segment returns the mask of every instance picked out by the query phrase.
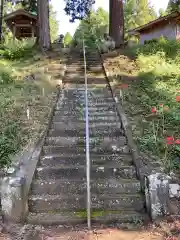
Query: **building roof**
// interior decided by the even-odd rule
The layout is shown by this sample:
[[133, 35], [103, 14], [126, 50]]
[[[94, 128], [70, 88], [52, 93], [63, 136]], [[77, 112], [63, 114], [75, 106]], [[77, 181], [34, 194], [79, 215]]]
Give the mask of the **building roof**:
[[19, 15], [23, 15], [33, 19], [37, 20], [37, 15], [35, 13], [31, 13], [23, 9], [19, 9], [6, 15], [4, 18], [5, 21], [12, 19], [17, 16]]
[[131, 34], [136, 34], [148, 29], [153, 27], [158, 24], [161, 24], [167, 21], [168, 20], [180, 17], [180, 12], [174, 12], [172, 13], [162, 17], [160, 17], [142, 26], [138, 27], [134, 29], [129, 30], [128, 33]]

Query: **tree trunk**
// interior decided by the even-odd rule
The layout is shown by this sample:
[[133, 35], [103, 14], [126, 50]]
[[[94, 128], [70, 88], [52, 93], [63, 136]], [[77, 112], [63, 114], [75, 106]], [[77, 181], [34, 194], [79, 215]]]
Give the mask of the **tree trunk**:
[[0, 6], [0, 44], [2, 41], [2, 34], [3, 30], [2, 32], [3, 20], [3, 16], [4, 4], [4, 0], [0, 0], [1, 1]]
[[37, 38], [39, 47], [43, 50], [49, 50], [51, 47], [50, 33], [49, 18], [49, 0], [38, 0], [38, 6], [37, 4], [38, 10], [37, 9], [38, 15], [38, 34]]
[[124, 41], [124, 22], [123, 5], [123, 0], [109, 0], [109, 35], [112, 37], [116, 44], [116, 47], [119, 47]]

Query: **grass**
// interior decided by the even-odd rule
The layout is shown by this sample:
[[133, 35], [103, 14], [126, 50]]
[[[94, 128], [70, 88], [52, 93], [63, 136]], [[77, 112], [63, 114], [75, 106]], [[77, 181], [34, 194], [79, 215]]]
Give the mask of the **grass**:
[[[106, 68], [117, 86], [120, 83], [128, 84], [128, 88], [123, 90], [124, 99], [123, 104], [132, 126], [134, 138], [138, 145], [141, 151], [158, 157], [161, 161], [163, 165], [168, 172], [174, 170], [180, 169], [180, 144], [166, 144], [166, 138], [170, 136], [177, 140], [180, 139], [180, 130], [179, 126], [180, 120], [180, 102], [176, 101], [176, 97], [180, 95], [179, 91], [180, 89], [180, 44], [175, 41], [168, 41], [161, 38], [158, 43], [148, 44], [144, 46], [138, 46], [120, 51], [117, 57], [111, 58], [107, 58], [104, 60]], [[156, 108], [157, 112], [153, 114], [151, 111], [153, 107]]]
[[[55, 64], [59, 64], [60, 60], [51, 58], [50, 59], [46, 56], [39, 53], [33, 48], [30, 55], [26, 54], [23, 56], [16, 58], [1, 57], [0, 62], [0, 123], [1, 127], [0, 132], [0, 142], [1, 146], [0, 151], [0, 165], [1, 169], [10, 166], [14, 155], [16, 153], [23, 149], [31, 143], [34, 142], [45, 129], [48, 121], [50, 110], [54, 102], [55, 102], [57, 89], [56, 90], [57, 76], [48, 73], [47, 69]], [[63, 60], [63, 56], [59, 57]], [[57, 70], [57, 74], [59, 74], [59, 70]], [[30, 75], [34, 77], [26, 77]]]

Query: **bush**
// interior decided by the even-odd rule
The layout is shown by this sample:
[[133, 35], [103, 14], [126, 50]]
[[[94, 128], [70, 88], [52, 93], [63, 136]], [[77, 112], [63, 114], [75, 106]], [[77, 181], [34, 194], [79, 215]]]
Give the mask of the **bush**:
[[8, 59], [12, 60], [19, 59], [25, 57], [26, 53], [28, 56], [31, 52], [32, 55], [32, 47], [33, 47], [35, 42], [34, 39], [25, 39], [21, 41], [18, 40], [5, 42], [7, 43], [3, 44], [5, 45], [1, 45], [0, 50], [0, 55], [5, 58]]
[[175, 40], [168, 40], [163, 37], [159, 38], [161, 39], [153, 39], [149, 41], [146, 40], [144, 45], [140, 45], [136, 47], [135, 55], [137, 56], [137, 55], [141, 54], [149, 56], [155, 54], [157, 54], [157, 52], [164, 52], [166, 59], [170, 59], [171, 61], [178, 60], [179, 62], [180, 56], [180, 42]]
[[12, 73], [10, 72], [9, 68], [5, 66], [2, 64], [0, 64], [0, 85], [3, 84], [9, 84], [13, 82], [14, 81], [12, 77]]

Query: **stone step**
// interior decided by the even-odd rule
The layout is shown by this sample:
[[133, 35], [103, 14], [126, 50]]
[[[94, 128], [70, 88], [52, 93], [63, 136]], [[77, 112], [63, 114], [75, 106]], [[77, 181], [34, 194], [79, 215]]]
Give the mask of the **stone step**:
[[[90, 113], [99, 112], [116, 112], [116, 109], [114, 105], [98, 106], [94, 105], [96, 106], [90, 106], [89, 105], [88, 110]], [[75, 108], [75, 104], [68, 104], [66, 105], [60, 105], [62, 106], [57, 105], [55, 108], [56, 111], [60, 110], [65, 111], [73, 111], [71, 110], [76, 111], [83, 112], [85, 111], [85, 107], [83, 105], [78, 107], [77, 105], [75, 109], [74, 106]]]
[[[96, 105], [102, 105], [106, 106], [107, 105], [111, 105], [115, 104], [114, 100], [110, 97], [102, 98], [104, 97], [99, 98], [89, 94], [88, 97], [88, 106], [94, 105], [98, 106]], [[75, 104], [73, 103], [78, 104], [85, 104], [85, 97], [83, 96], [79, 97], [81, 98], [75, 99], [70, 99], [66, 97], [63, 99], [63, 103], [66, 104]], [[59, 100], [61, 101], [56, 104], [62, 104], [62, 100]]]
[[[61, 211], [67, 211], [86, 210], [87, 203], [87, 199], [86, 194], [81, 195], [77, 195], [68, 192], [63, 195], [62, 193], [58, 195], [33, 195], [29, 197], [29, 211], [39, 213], [43, 212], [56, 211], [54, 212]], [[138, 212], [144, 212], [144, 200], [140, 194], [133, 194], [135, 195], [127, 194], [116, 194], [112, 195], [106, 194], [93, 195], [92, 193], [91, 198], [91, 209], [94, 210], [117, 210], [121, 209], [125, 210], [134, 210]]]
[[[108, 89], [107, 85], [105, 85], [102, 87], [91, 85], [93, 86], [88, 86], [88, 91], [89, 95], [91, 93], [93, 96], [100, 97], [98, 96], [103, 97], [111, 97], [111, 92], [109, 88]], [[78, 97], [82, 95], [84, 95], [85, 91], [85, 87], [83, 83], [81, 87], [80, 85], [77, 90], [77, 88], [72, 88], [71, 91], [74, 92], [74, 96]], [[69, 88], [68, 91], [70, 91]]]
[[[63, 79], [63, 83], [71, 83], [69, 84], [76, 82], [78, 84], [83, 84], [85, 83], [85, 79], [83, 74], [82, 72], [78, 72], [72, 73], [67, 71], [64, 78]], [[87, 77], [87, 84], [107, 84], [107, 80], [103, 77], [104, 78], [97, 77], [99, 78], [95, 77], [93, 78], [91, 77]]]
[[[102, 128], [99, 127], [95, 128], [90, 128], [89, 135], [90, 133], [90, 137], [107, 137], [105, 136], [111, 137], [115, 137], [124, 136], [124, 131], [122, 129], [112, 128]], [[65, 137], [65, 136], [74, 137], [85, 137], [85, 130], [60, 130], [50, 129], [48, 135], [48, 137], [56, 137], [60, 136]]]
[[[129, 153], [131, 152], [129, 147], [126, 145], [119, 143], [110, 144], [106, 143], [108, 144], [101, 144], [100, 146], [92, 145], [89, 146], [90, 150], [90, 153], [105, 154], [112, 154], [125, 153]], [[86, 150], [85, 145], [74, 145], [70, 147], [71, 146], [65, 145], [67, 146], [55, 145], [45, 145], [44, 144], [42, 153], [45, 154], [55, 154], [62, 153], [77, 154], [81, 154], [85, 153]]]
[[[89, 124], [97, 124], [97, 126], [101, 126], [99, 125], [104, 124], [106, 123], [109, 124], [113, 122], [118, 122], [118, 123], [120, 122], [120, 118], [117, 116], [102, 116], [98, 117], [89, 117]], [[59, 116], [54, 116], [52, 120], [52, 122], [72, 122], [72, 124], [74, 123], [85, 124], [85, 117], [80, 119], [78, 119], [75, 117], [71, 117], [71, 118], [67, 116], [63, 117]]]
[[[85, 112], [84, 109], [80, 110], [76, 111], [78, 110], [74, 110], [72, 109], [71, 111], [60, 109], [62, 110], [55, 110], [54, 115], [55, 116], [59, 116], [63, 118], [64, 117], [69, 116], [73, 117], [77, 116], [83, 118], [85, 116]], [[117, 117], [117, 113], [114, 111], [105, 111], [107, 112], [101, 111], [92, 111], [94, 112], [89, 112], [89, 117], [97, 117], [101, 116], [103, 117], [112, 116]]]
[[[78, 145], [85, 146], [86, 141], [85, 138], [79, 137], [47, 137], [45, 141], [45, 145], [53, 145], [53, 146], [57, 145], [62, 146], [75, 147]], [[122, 137], [115, 138], [111, 138], [107, 137], [103, 138], [91, 138], [90, 141], [90, 146], [97, 146], [97, 144], [100, 148], [112, 146], [123, 146], [127, 144], [127, 140], [125, 136], [120, 136]]]
[[[28, 217], [27, 218], [27, 223], [30, 224], [43, 225], [47, 225], [51, 226], [52, 225], [65, 225], [63, 224], [70, 225], [74, 225], [87, 223], [87, 218], [86, 214], [80, 212], [70, 213], [72, 212], [66, 213], [61, 213], [63, 212], [59, 213], [38, 213], [40, 214], [33, 213], [29, 213]], [[110, 224], [121, 223], [146, 222], [150, 220], [146, 214], [139, 213], [135, 211], [125, 211], [121, 210], [123, 211], [101, 211], [92, 213], [92, 223]]]
[[[63, 100], [63, 102], [57, 102], [56, 106], [57, 110], [58, 108], [62, 108], [62, 106], [65, 110], [74, 108], [78, 110], [80, 108], [84, 109], [86, 105], [85, 101], [83, 100], [79, 100], [81, 99], [75, 100], [74, 99], [70, 101], [66, 100]], [[114, 109], [112, 110], [116, 109], [116, 106], [114, 102], [113, 101], [109, 102], [97, 102], [93, 100], [89, 99], [88, 104], [88, 108], [108, 109], [109, 110]]]
[[[83, 65], [84, 67], [84, 60], [83, 59], [79, 59], [74, 61], [74, 59], [73, 59], [69, 61], [68, 60], [68, 65], [72, 66]], [[92, 66], [100, 65], [100, 61], [96, 59], [95, 59], [91, 58], [93, 59], [88, 59], [86, 63], [88, 67], [89, 65]]]
[[[80, 165], [86, 165], [86, 158], [84, 154], [80, 155], [66, 154], [63, 153], [59, 154], [53, 154], [55, 155], [50, 154], [42, 155], [40, 159], [40, 162], [41, 166], [45, 166], [50, 167], [60, 165], [60, 164], [65, 165], [74, 165], [74, 167], [78, 167]], [[98, 166], [103, 166], [111, 162], [117, 163], [119, 165], [132, 165], [132, 158], [131, 154], [120, 154], [106, 155], [108, 154], [99, 155], [91, 153], [90, 157], [91, 161], [91, 164], [100, 165]]]
[[[69, 65], [67, 68], [68, 72], [71, 73], [71, 72], [73, 73], [77, 71], [80, 71], [84, 73], [84, 65], [72, 64], [73, 65]], [[91, 64], [87, 66], [87, 71], [98, 72], [102, 71], [103, 73], [102, 65], [100, 64], [93, 66], [95, 65]]]
[[[112, 114], [107, 116], [106, 114], [102, 115], [99, 115], [89, 116], [89, 122], [93, 122], [96, 123], [104, 121], [108, 122], [109, 120], [109, 122], [114, 121], [119, 121], [119, 117], [115, 114], [114, 113]], [[52, 121], [54, 122], [63, 121], [81, 122], [85, 122], [85, 118], [86, 117], [82, 116], [78, 118], [78, 116], [70, 116], [70, 114], [65, 116], [61, 116], [60, 114], [54, 113], [57, 114], [53, 117]]]
[[[52, 179], [62, 179], [67, 178], [72, 179], [86, 179], [86, 166], [74, 166], [72, 165], [66, 166], [61, 165], [60, 167], [54, 166], [56, 167], [38, 167], [36, 170], [36, 175], [37, 179], [45, 179], [43, 180]], [[111, 163], [112, 164], [107, 164], [102, 167], [93, 165], [91, 168], [91, 179], [96, 179], [94, 180], [101, 179], [105, 179], [108, 177], [113, 177], [117, 179], [122, 178], [128, 179], [132, 178], [136, 178], [136, 171], [134, 166], [120, 166], [119, 164]]]
[[[77, 194], [87, 194], [86, 181], [74, 179], [72, 180], [66, 179], [62, 180], [58, 179], [59, 180], [48, 180], [50, 181], [37, 180], [33, 181], [31, 187], [31, 194], [34, 195], [38, 195], [47, 194], [51, 195], [62, 194], [70, 193]], [[140, 193], [141, 188], [140, 183], [139, 181], [134, 180], [130, 181], [125, 179], [121, 179], [109, 178], [108, 179], [95, 181], [91, 181], [91, 193], [94, 194], [119, 194], [132, 193], [130, 194]]]
[[[85, 130], [85, 122], [76, 122], [68, 121], [66, 122], [52, 122], [51, 126], [49, 127], [52, 129], [59, 130], [63, 129], [72, 130], [76, 129], [81, 130]], [[120, 123], [116, 122], [112, 122], [112, 121], [110, 122], [104, 122], [96, 123], [96, 124], [93, 122], [89, 122], [89, 128], [98, 128], [102, 129], [103, 127], [105, 128], [109, 127], [107, 128], [115, 127], [113, 128], [117, 127], [115, 128], [121, 128], [121, 123], [119, 122]]]
[[67, 67], [64, 65], [60, 64], [56, 63], [58, 64], [52, 64], [46, 68], [47, 71], [51, 71], [62, 70], [66, 70]]

